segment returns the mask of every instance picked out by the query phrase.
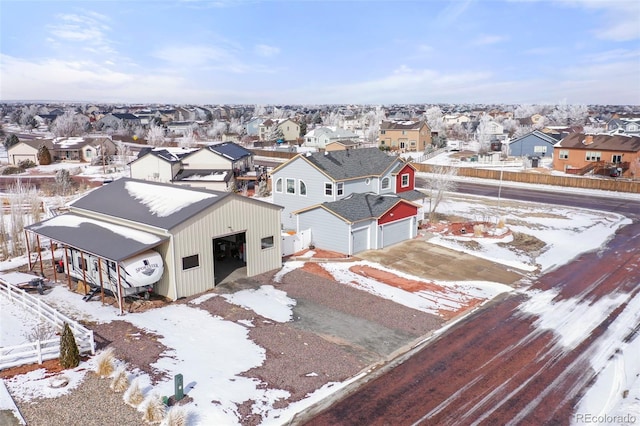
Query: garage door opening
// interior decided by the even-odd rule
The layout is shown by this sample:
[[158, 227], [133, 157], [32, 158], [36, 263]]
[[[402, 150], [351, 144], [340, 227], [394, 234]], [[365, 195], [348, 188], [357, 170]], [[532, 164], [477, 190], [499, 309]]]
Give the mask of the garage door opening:
[[225, 282], [231, 282], [241, 278], [247, 278], [246, 261], [246, 234], [244, 232], [236, 234], [229, 235], [213, 239], [214, 275], [214, 283], [216, 286]]

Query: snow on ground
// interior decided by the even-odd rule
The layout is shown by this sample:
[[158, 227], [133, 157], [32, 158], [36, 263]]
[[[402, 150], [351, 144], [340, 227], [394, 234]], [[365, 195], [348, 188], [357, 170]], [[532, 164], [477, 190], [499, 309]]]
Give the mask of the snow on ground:
[[[526, 234], [536, 238], [545, 243], [539, 255], [532, 257], [529, 253], [514, 251], [507, 246], [498, 243], [508, 242], [503, 239], [475, 238], [471, 236], [450, 236], [436, 235], [428, 242], [527, 271], [533, 271], [537, 269], [545, 273], [556, 267], [567, 263], [580, 254], [589, 251], [596, 250], [609, 240], [618, 228], [630, 223], [630, 219], [615, 213], [546, 205], [541, 208], [539, 204], [520, 201], [516, 203], [506, 201], [500, 206], [493, 204], [489, 206], [476, 202], [474, 198], [451, 195], [438, 206], [437, 211], [442, 214], [459, 216], [472, 221], [486, 221], [496, 224], [502, 219], [511, 231]], [[474, 241], [480, 244], [480, 248], [472, 248], [464, 243]]]
[[[264, 424], [284, 424], [296, 413], [343, 387], [348, 383], [329, 383], [306, 398], [283, 409], [273, 408], [278, 399], [288, 398], [288, 392], [281, 389], [267, 389], [259, 380], [238, 376], [242, 372], [261, 365], [265, 358], [265, 350], [248, 338], [251, 324], [226, 321], [198, 308], [198, 304], [210, 297], [225, 297], [229, 302], [253, 311], [273, 321], [290, 321], [295, 300], [273, 286], [263, 286], [255, 290], [244, 290], [231, 295], [204, 295], [185, 305], [171, 305], [165, 308], [121, 316], [111, 307], [88, 304], [61, 286], [41, 298], [70, 317], [96, 322], [127, 321], [138, 327], [162, 336], [161, 343], [169, 348], [154, 365], [172, 378], [177, 373], [183, 374], [187, 393], [202, 404], [189, 409], [196, 410], [200, 424], [238, 424], [237, 406], [246, 400], [254, 400], [253, 411], [262, 415]], [[512, 252], [494, 243], [481, 242], [479, 252], [470, 253], [495, 261], [508, 262], [529, 271], [537, 266], [544, 271], [568, 262], [583, 251], [598, 249], [617, 229], [629, 221], [617, 214], [539, 205], [520, 202], [492, 212], [484, 212], [469, 198], [450, 196], [437, 211], [478, 219], [489, 216], [493, 218], [504, 217], [510, 230], [534, 235], [545, 243], [546, 250], [533, 258]], [[635, 378], [636, 383], [629, 397], [640, 397], [637, 375], [640, 370], [640, 360], [627, 355], [639, 353], [640, 338], [623, 345], [621, 336], [628, 331], [628, 324], [637, 324], [640, 301], [637, 296], [628, 307], [627, 322], [617, 321], [594, 354], [594, 369], [603, 373], [590, 392], [582, 400], [590, 413], [600, 404], [602, 412], [623, 412], [630, 409], [633, 399], [621, 400], [611, 389], [627, 386]], [[432, 297], [426, 292], [408, 292], [347, 270], [353, 263], [335, 263], [322, 264], [340, 282], [351, 285], [401, 304], [429, 312], [438, 312], [443, 306], [452, 307], [468, 298], [489, 299], [512, 288], [489, 282], [436, 282], [441, 286], [452, 289], [453, 296], [447, 301]], [[5, 381], [12, 393], [28, 399], [38, 396], [53, 397], [73, 390], [92, 366], [92, 360], [62, 374], [71, 381], [69, 386], [56, 389], [49, 387], [52, 378], [44, 378], [44, 370], [38, 370]], [[539, 314], [541, 326], [557, 329], [561, 342], [571, 345], [585, 337], [590, 328], [579, 330], [563, 327], [558, 323], [566, 316], [549, 314], [549, 306], [562, 313], [581, 312], [582, 300], [554, 304], [549, 295], [534, 295], [533, 300], [548, 300], [546, 311], [531, 305], [524, 312]], [[12, 319], [9, 327], [5, 327], [5, 318], [19, 315], [0, 298], [2, 318], [2, 345], [22, 343], [30, 330], [25, 324], [33, 323], [26, 318]], [[173, 395], [173, 379], [155, 385], [152, 391], [161, 395]], [[279, 282], [285, 274], [304, 265], [303, 261], [290, 261], [276, 274], [275, 281]], [[457, 241], [437, 237], [433, 242], [463, 251], [469, 250]], [[25, 258], [0, 263], [0, 270], [17, 267]], [[200, 367], [203, 363], [211, 367], [210, 374], [203, 377]], [[612, 347], [619, 348], [621, 352], [608, 362]], [[140, 374], [140, 381], [150, 387], [150, 378]], [[6, 404], [6, 397], [0, 393], [0, 409]], [[598, 312], [605, 314], [609, 306], [605, 303]], [[193, 324], [198, 324], [198, 334], [193, 334]], [[203, 333], [216, 339], [200, 339]], [[588, 240], [581, 236], [581, 232], [589, 233]], [[619, 381], [624, 377], [628, 380], [624, 385]], [[421, 279], [404, 275], [410, 279]]]

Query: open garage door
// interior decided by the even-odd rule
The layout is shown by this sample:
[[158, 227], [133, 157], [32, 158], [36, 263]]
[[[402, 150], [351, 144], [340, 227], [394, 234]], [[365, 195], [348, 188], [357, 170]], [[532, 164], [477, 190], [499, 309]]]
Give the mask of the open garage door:
[[246, 234], [244, 232], [225, 236], [213, 239], [214, 277], [214, 281], [215, 285], [236, 280], [237, 278], [247, 278], [246, 257]]
[[413, 218], [409, 218], [401, 220], [384, 224], [382, 231], [382, 248], [386, 247], [412, 238], [412, 230]]

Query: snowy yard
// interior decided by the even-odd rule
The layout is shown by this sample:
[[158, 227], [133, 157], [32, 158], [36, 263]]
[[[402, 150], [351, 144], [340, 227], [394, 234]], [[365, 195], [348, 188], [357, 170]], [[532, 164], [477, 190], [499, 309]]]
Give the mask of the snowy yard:
[[[197, 377], [197, 384], [184, 389], [199, 404], [186, 406], [198, 416], [198, 424], [239, 424], [238, 406], [251, 399], [253, 412], [262, 416], [263, 424], [283, 424], [298, 412], [345, 386], [350, 382], [329, 383], [301, 400], [284, 407], [277, 402], [288, 399], [288, 391], [265, 387], [261, 380], [244, 377], [239, 374], [261, 365], [267, 357], [265, 350], [250, 339], [248, 332], [254, 325], [249, 321], [227, 321], [199, 309], [198, 305], [211, 297], [224, 297], [230, 303], [251, 311], [274, 323], [292, 321], [292, 309], [297, 302], [275, 286], [263, 286], [258, 289], [240, 291], [230, 295], [207, 294], [184, 305], [171, 305], [163, 308], [121, 316], [111, 307], [85, 303], [79, 296], [59, 286], [42, 299], [71, 317], [94, 322], [126, 321], [139, 328], [161, 336], [161, 343], [169, 348], [153, 366], [171, 377], [178, 373], [183, 374], [187, 383]], [[442, 214], [461, 216], [471, 219], [503, 217], [507, 226], [514, 232], [534, 235], [544, 244], [538, 254], [514, 251], [495, 242], [482, 241], [473, 249], [461, 238], [433, 237], [430, 242], [509, 265], [524, 271], [547, 271], [570, 261], [582, 252], [596, 249], [606, 242], [617, 228], [629, 222], [618, 214], [521, 203], [513, 204], [503, 203], [499, 211], [465, 197], [451, 197], [438, 208]], [[448, 304], [458, 304], [472, 298], [488, 300], [503, 292], [515, 291], [510, 287], [492, 282], [436, 282], [447, 291], [448, 299], [433, 296], [429, 291], [408, 291], [353, 273], [350, 269], [355, 263], [328, 263], [321, 266], [337, 281], [414, 309], [437, 314]], [[67, 387], [54, 389], [49, 386], [51, 378], [43, 376], [44, 370], [37, 370], [5, 381], [11, 393], [24, 400], [40, 397], [52, 398], [74, 390], [93, 367], [90, 360], [74, 370], [63, 373], [71, 381]], [[3, 325], [0, 345], [22, 344], [31, 330], [27, 315], [0, 298]], [[173, 380], [167, 380], [151, 386], [151, 379], [139, 371], [129, 371], [151, 392], [163, 395], [173, 395]], [[276, 281], [305, 263], [292, 260], [276, 276]], [[524, 307], [544, 318], [549, 305], [538, 304]], [[400, 272], [361, 262], [358, 266], [376, 267], [401, 277]], [[540, 327], [554, 328], [557, 324], [552, 320], [542, 321]], [[203, 377], [200, 365], [216, 366]], [[10, 402], [0, 396], [0, 408], [11, 406]], [[425, 277], [405, 277], [408, 279], [427, 282]], [[532, 301], [538, 300], [545, 295], [534, 295]], [[594, 396], [587, 395], [585, 404]], [[612, 332], [612, 340], [620, 337]], [[198, 324], [196, 334], [192, 324]], [[214, 399], [218, 404], [206, 404]], [[582, 237], [587, 230], [589, 238]], [[216, 338], [203, 339], [204, 335]], [[608, 406], [616, 406], [613, 400]]]

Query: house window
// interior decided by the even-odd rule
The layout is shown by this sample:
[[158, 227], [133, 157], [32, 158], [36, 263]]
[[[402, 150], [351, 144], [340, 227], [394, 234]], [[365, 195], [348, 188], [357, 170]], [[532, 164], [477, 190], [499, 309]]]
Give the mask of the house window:
[[281, 193], [282, 193], [283, 189], [283, 185], [282, 178], [278, 178], [276, 181], [275, 190], [276, 192]]
[[381, 134], [383, 135], [387, 133], [386, 132], [385, 130], [381, 130], [380, 133]]
[[409, 174], [404, 174], [402, 175], [401, 176], [401, 186], [404, 187], [408, 187], [409, 185]]
[[406, 135], [406, 131], [404, 130], [402, 130], [402, 135]]
[[261, 249], [263, 250], [267, 249], [275, 247], [274, 246], [274, 238], [273, 236], [269, 236], [261, 239]]
[[601, 152], [595, 152], [587, 151], [586, 154], [586, 161], [601, 161]]
[[381, 189], [389, 189], [390, 187], [390, 178], [388, 177], [386, 177], [382, 179], [381, 185]]
[[559, 153], [559, 159], [568, 159], [569, 155], [569, 151], [567, 150], [560, 150]]
[[286, 181], [286, 189], [288, 194], [295, 194], [295, 179], [287, 178]]
[[182, 270], [188, 270], [194, 268], [199, 267], [199, 255], [198, 254], [194, 255], [185, 257], [182, 258]]
[[299, 194], [302, 195], [306, 196], [306, 183], [305, 185], [304, 181], [300, 180], [299, 183]]
[[336, 190], [337, 196], [340, 196], [344, 194], [344, 183], [342, 182], [340, 182], [336, 184]]
[[371, 180], [369, 179], [371, 178], [366, 178], [365, 181], [365, 185], [370, 185]]
[[326, 196], [332, 196], [333, 194], [333, 184], [329, 182], [326, 182], [325, 185], [325, 189], [324, 191]]
[[621, 163], [622, 161], [622, 155], [617, 154], [613, 154], [615, 155], [612, 155], [612, 163]]
[[91, 150], [87, 150], [86, 153], [86, 158], [92, 158], [92, 156], [93, 152]]

